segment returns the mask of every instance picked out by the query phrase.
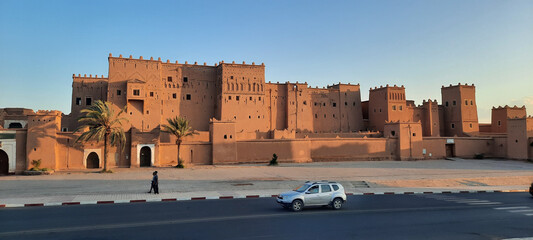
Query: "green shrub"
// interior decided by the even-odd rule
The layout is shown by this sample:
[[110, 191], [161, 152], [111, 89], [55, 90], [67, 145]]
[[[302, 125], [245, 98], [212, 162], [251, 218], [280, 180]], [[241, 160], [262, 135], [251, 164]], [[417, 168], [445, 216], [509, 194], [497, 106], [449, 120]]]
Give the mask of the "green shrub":
[[32, 160], [32, 162], [31, 162], [34, 167], [34, 168], [39, 169], [40, 169], [41, 162], [40, 158], [39, 160]]
[[272, 159], [269, 163], [269, 166], [277, 166], [278, 164], [277, 160], [278, 156], [275, 154], [274, 153]]
[[177, 163], [176, 168], [185, 168], [184, 164], [183, 163], [183, 159], [179, 158], [178, 161], [178, 165]]

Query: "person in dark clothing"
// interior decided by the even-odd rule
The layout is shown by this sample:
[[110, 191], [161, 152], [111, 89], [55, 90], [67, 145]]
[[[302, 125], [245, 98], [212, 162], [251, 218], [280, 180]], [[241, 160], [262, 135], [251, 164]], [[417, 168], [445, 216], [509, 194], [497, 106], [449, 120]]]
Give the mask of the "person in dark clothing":
[[150, 191], [147, 193], [151, 193], [153, 188], [154, 191], [154, 194], [159, 194], [158, 183], [158, 177], [157, 173], [159, 172], [155, 171], [153, 173], [153, 179], [152, 179]]

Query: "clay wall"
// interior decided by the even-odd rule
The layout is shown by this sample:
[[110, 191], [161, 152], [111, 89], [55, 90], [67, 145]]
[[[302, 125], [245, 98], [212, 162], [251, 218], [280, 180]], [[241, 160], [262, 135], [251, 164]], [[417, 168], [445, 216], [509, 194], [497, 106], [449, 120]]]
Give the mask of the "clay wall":
[[424, 158], [427, 159], [442, 159], [446, 158], [446, 151], [445, 147], [446, 143], [446, 138], [434, 137], [424, 137], [422, 143], [423, 149], [427, 150], [425, 155], [424, 153]]
[[269, 110], [268, 113], [268, 117], [270, 121], [269, 126], [269, 130], [282, 130], [288, 128], [287, 121], [287, 95], [288, 91], [287, 89], [287, 85], [281, 84], [273, 84], [269, 83], [265, 85], [265, 92], [267, 99], [266, 105]]
[[266, 131], [270, 130], [269, 125], [268, 113], [265, 101], [265, 90], [264, 65], [230, 64], [222, 63], [218, 68], [218, 73], [220, 77], [221, 93], [218, 106], [221, 114], [220, 120], [225, 121], [235, 121], [236, 132], [245, 132]]
[[533, 118], [528, 117], [526, 118], [516, 118], [507, 120], [507, 154], [508, 158], [515, 159], [528, 159], [530, 145], [529, 145], [529, 138], [533, 137]]
[[237, 157], [236, 161], [225, 161], [224, 164], [233, 163], [268, 163], [272, 158], [275, 153], [278, 157], [278, 162], [311, 162], [310, 142], [306, 140], [296, 140], [260, 140], [238, 141], [236, 145], [237, 147]]
[[211, 157], [213, 164], [230, 163], [237, 162], [237, 157], [236, 153], [237, 149], [236, 142], [235, 122], [219, 121], [212, 119], [210, 123], [210, 141], [212, 144], [212, 153]]
[[30, 164], [32, 160], [41, 160], [41, 167], [43, 168], [56, 169], [57, 137], [56, 133], [60, 131], [61, 121], [61, 112], [57, 111], [38, 111], [37, 113], [28, 116], [27, 146], [26, 144], [27, 161], [26, 166], [28, 168], [34, 167]]
[[479, 129], [477, 113], [477, 105], [475, 97], [475, 86], [466, 84], [464, 85], [459, 84], [454, 86], [444, 87], [441, 88], [442, 100], [444, 107], [444, 122], [445, 126], [444, 128], [445, 136], [468, 136], [468, 133], [475, 133], [479, 132]]
[[507, 129], [507, 118], [521, 118], [526, 117], [526, 110], [525, 106], [521, 107], [513, 106], [515, 107], [510, 107], [506, 105], [503, 107], [499, 106], [498, 108], [494, 107], [492, 108], [491, 121], [491, 132], [496, 133], [506, 133]]
[[[211, 144], [207, 142], [185, 142], [181, 145], [180, 152], [180, 157], [184, 162], [185, 165], [193, 164], [196, 165], [203, 165], [212, 164], [211, 159]], [[177, 144], [172, 144], [167, 143], [158, 145], [159, 153], [159, 159], [158, 166], [173, 166], [177, 165]]]
[[420, 122], [386, 122], [384, 128], [384, 137], [393, 139], [397, 139], [397, 156], [396, 156], [399, 160], [403, 160], [422, 159], [423, 157], [422, 128]]
[[339, 138], [335, 139], [311, 139], [311, 157], [314, 162], [329, 161], [343, 161], [366, 160], [391, 160], [395, 159], [397, 144], [396, 139], [372, 138], [366, 138], [348, 139]]
[[88, 77], [85, 73], [83, 77], [79, 73], [77, 76], [73, 75], [71, 107], [71, 111], [69, 115], [63, 121], [61, 128], [66, 128], [70, 131], [74, 131], [78, 125], [77, 120], [80, 116], [80, 110], [85, 109], [93, 103], [98, 100], [107, 101], [108, 83], [108, 79], [98, 75], [92, 76], [91, 73]]
[[490, 146], [492, 149], [491, 157], [503, 158], [506, 158], [507, 156], [507, 136], [494, 136], [493, 139], [493, 141]]
[[16, 148], [16, 168], [15, 172], [18, 173], [23, 172], [23, 171], [28, 169], [27, 162], [28, 162], [26, 158], [27, 156], [27, 149], [26, 145], [27, 137], [27, 130], [25, 129], [17, 129], [16, 131], [15, 140], [17, 145]]

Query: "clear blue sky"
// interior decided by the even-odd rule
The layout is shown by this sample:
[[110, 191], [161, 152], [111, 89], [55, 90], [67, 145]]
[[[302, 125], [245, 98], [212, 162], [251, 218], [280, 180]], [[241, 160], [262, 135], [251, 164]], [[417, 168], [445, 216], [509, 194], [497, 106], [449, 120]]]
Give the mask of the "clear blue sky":
[[501, 105], [527, 105], [529, 114], [533, 114], [533, 1], [452, 0], [390, 1], [248, 1], [52, 1], [0, 0], [0, 107], [22, 107], [35, 109], [57, 109], [69, 114], [70, 109], [72, 73], [108, 75], [107, 54], [140, 56], [211, 64], [223, 60], [228, 61], [266, 63], [266, 81], [278, 82], [307, 82], [312, 86], [324, 86], [339, 82], [361, 83], [362, 100], [367, 100], [369, 87], [390, 84], [406, 85], [407, 97], [420, 104], [423, 99], [436, 99], [440, 102], [440, 86], [452, 83], [472, 83], [476, 85], [480, 122], [490, 122], [490, 107]]

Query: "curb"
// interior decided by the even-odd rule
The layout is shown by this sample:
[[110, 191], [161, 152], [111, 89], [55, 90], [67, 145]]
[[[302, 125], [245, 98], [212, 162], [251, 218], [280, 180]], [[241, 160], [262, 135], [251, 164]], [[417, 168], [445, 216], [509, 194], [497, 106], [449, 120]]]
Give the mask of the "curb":
[[[268, 198], [274, 198], [279, 195], [238, 195], [236, 196], [203, 197], [179, 198], [149, 199], [120, 200], [93, 201], [79, 202], [67, 202], [37, 203], [15, 204], [0, 204], [0, 208], [11, 208], [30, 207], [53, 206], [80, 205], [104, 205], [109, 204], [132, 203], [161, 202], [191, 201], [192, 200], [207, 200], [230, 199], [245, 199]], [[528, 192], [528, 190], [481, 190], [477, 191], [436, 191], [414, 192], [377, 192], [355, 193], [346, 193], [347, 196], [379, 195], [402, 195], [425, 194], [454, 194], [477, 193], [493, 193], [516, 192]]]

